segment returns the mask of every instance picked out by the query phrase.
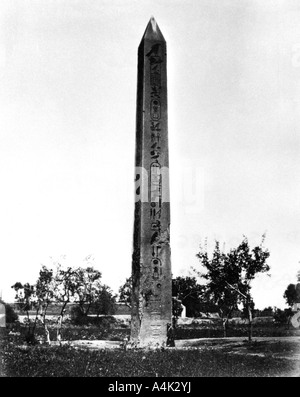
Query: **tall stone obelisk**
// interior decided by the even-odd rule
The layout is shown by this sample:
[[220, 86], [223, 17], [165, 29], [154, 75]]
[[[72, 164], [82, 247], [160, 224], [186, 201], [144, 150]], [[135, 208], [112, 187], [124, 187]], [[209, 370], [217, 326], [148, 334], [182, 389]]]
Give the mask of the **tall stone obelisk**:
[[136, 171], [135, 184], [136, 192], [132, 270], [133, 288], [132, 294], [131, 341], [139, 346], [161, 346], [165, 344], [167, 339], [167, 324], [171, 323], [172, 313], [172, 300], [171, 285], [172, 281], [171, 268], [169, 235], [170, 217], [168, 141], [167, 102], [166, 42], [153, 16], [148, 24], [138, 49], [137, 113], [136, 118]]

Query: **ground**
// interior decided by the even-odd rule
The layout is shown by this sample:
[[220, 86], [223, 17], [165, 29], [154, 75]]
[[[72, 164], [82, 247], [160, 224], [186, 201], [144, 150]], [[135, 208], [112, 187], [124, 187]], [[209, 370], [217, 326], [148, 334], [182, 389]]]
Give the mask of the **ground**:
[[[25, 345], [24, 340], [25, 325], [16, 323], [0, 333], [0, 376], [35, 377], [39, 376], [100, 377], [122, 376], [127, 377], [137, 376], [148, 377], [181, 377], [185, 376], [196, 377], [274, 377], [300, 376], [300, 330], [289, 329], [285, 326], [278, 326], [272, 323], [255, 325], [253, 341], [249, 343], [247, 337], [247, 327], [233, 324], [229, 328], [230, 337], [222, 338], [222, 326], [217, 322], [184, 324], [177, 328], [176, 347], [152, 350], [130, 349], [125, 350], [122, 341], [130, 332], [128, 325], [108, 316], [91, 325], [74, 326], [67, 321], [63, 329], [63, 340], [61, 346], [55, 339], [55, 324], [50, 324], [52, 345], [48, 346], [42, 343], [43, 328], [38, 326], [37, 333], [40, 343], [35, 346]], [[205, 337], [209, 335], [219, 337]]]
[[0, 328], [0, 377], [4, 377], [5, 376], [4, 367], [4, 358], [3, 356], [4, 348], [5, 340], [4, 342], [5, 331], [7, 331]]

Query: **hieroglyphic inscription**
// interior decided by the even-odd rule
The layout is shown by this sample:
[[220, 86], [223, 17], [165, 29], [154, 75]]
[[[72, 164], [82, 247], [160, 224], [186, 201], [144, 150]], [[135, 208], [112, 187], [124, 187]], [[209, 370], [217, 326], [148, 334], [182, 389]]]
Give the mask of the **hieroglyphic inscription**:
[[153, 311], [150, 313], [151, 319], [152, 321], [156, 321], [160, 320], [160, 311]]
[[[160, 54], [162, 51], [161, 44], [158, 43], [153, 45], [147, 55], [149, 61], [150, 75], [150, 84], [151, 88], [149, 102], [149, 112], [150, 116], [148, 128], [151, 139], [151, 143], [150, 156], [152, 161], [150, 167], [150, 214], [152, 235], [150, 244], [152, 248], [151, 270], [152, 274], [152, 288], [154, 295], [151, 300], [151, 318], [155, 321], [159, 321], [161, 314], [161, 297], [160, 292], [161, 284], [160, 280], [163, 274], [163, 268], [160, 256], [161, 246], [157, 241], [161, 231], [162, 203], [162, 180], [160, 158], [161, 150], [161, 110], [162, 106], [161, 99], [161, 70], [162, 58]], [[156, 332], [159, 334], [161, 325], [152, 325], [154, 336]]]
[[161, 332], [161, 324], [151, 324], [151, 329], [153, 338], [154, 337], [159, 337]]
[[150, 111], [151, 119], [155, 121], [159, 120], [160, 118], [160, 101], [157, 99], [152, 99], [151, 102], [151, 107]]

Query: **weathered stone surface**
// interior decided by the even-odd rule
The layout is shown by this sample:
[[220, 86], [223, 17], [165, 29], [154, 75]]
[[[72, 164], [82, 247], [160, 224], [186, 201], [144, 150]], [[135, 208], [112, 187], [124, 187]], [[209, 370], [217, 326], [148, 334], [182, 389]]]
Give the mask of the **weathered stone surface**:
[[6, 313], [5, 306], [4, 304], [0, 302], [0, 327], [6, 327]]
[[170, 221], [169, 176], [167, 101], [166, 42], [155, 20], [152, 17], [148, 24], [138, 50], [138, 77], [137, 100], [136, 137], [136, 193], [134, 235], [134, 244], [132, 268], [133, 287], [132, 304], [131, 341], [141, 346], [165, 344], [167, 339], [167, 324], [171, 322], [171, 270], [169, 232]]

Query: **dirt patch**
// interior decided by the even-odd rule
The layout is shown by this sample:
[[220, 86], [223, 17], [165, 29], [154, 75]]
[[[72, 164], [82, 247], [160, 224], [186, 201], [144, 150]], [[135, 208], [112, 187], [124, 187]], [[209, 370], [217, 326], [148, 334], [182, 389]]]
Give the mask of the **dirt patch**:
[[[176, 341], [176, 347], [168, 349], [181, 350], [205, 350], [209, 349], [219, 351], [228, 354], [235, 354], [249, 356], [255, 356], [286, 359], [300, 362], [300, 337], [292, 337], [270, 338], [264, 337], [266, 338], [256, 338], [251, 342], [244, 338], [214, 338], [187, 340], [182, 340]], [[120, 342], [104, 340], [96, 340], [92, 341], [80, 340], [69, 342], [64, 342], [78, 348], [90, 349], [90, 350], [113, 349], [122, 349], [122, 345]]]
[[176, 341], [176, 348], [190, 349], [193, 348], [202, 349], [207, 348], [219, 350], [231, 354], [235, 354], [251, 356], [256, 356], [274, 358], [274, 357], [279, 358], [297, 361], [300, 361], [300, 337], [279, 337], [275, 338], [269, 337], [264, 337], [260, 338], [256, 338], [251, 342], [244, 338], [221, 338], [186, 340]]

